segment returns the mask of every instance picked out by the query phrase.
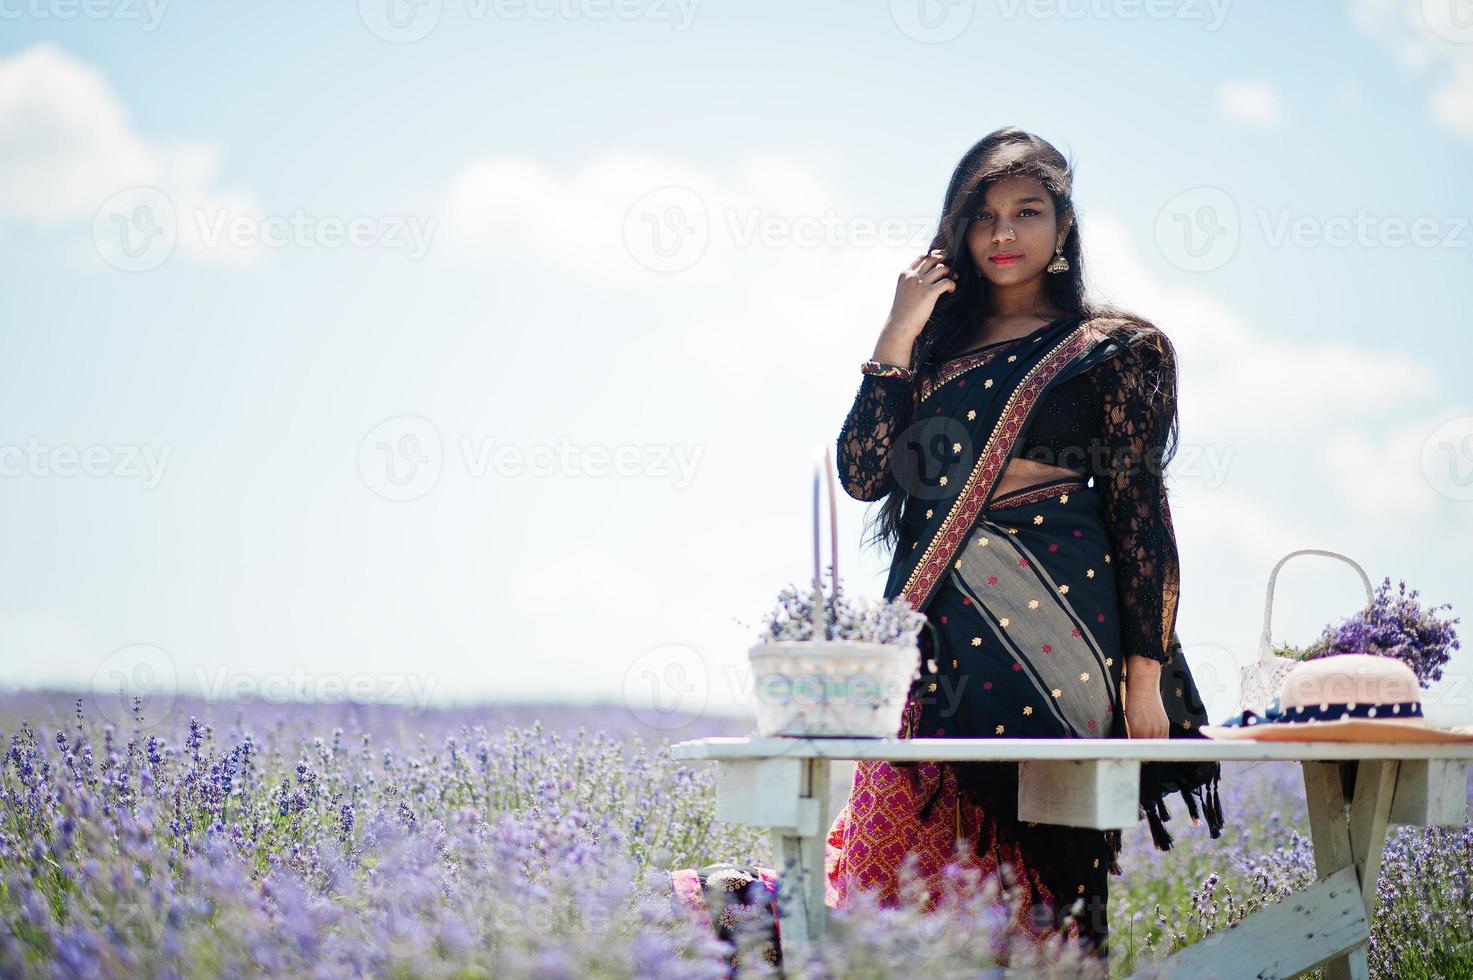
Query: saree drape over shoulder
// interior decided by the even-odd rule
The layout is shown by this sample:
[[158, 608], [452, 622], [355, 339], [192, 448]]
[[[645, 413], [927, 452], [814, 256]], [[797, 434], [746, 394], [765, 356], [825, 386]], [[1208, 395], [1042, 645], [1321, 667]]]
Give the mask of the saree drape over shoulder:
[[[921, 640], [922, 674], [910, 693], [899, 737], [1128, 737], [1123, 707], [1126, 658], [1137, 654], [1162, 663], [1160, 687], [1174, 737], [1197, 737], [1207, 717], [1174, 631], [1179, 590], [1177, 553], [1160, 462], [1176, 390], [1170, 345], [1158, 334], [1131, 343], [1105, 323], [1071, 313], [1023, 337], [969, 351], [915, 377], [866, 374], [839, 439], [838, 466], [847, 493], [871, 501], [897, 488], [905, 495], [885, 597], [904, 596], [928, 618]], [[1109, 873], [1119, 874], [1120, 832], [1031, 824], [1017, 820], [1017, 763], [907, 764], [860, 761], [849, 800], [828, 835], [829, 904], [843, 907], [852, 888], [877, 888], [893, 899], [900, 858], [919, 851], [924, 873], [938, 876], [961, 836], [973, 842], [974, 865], [1013, 878], [1036, 913], [1040, 935], [1057, 928], [1104, 949]], [[1222, 828], [1217, 764], [1147, 763], [1142, 769], [1141, 803], [1158, 849], [1170, 849], [1165, 795], [1180, 792], [1194, 821], [1204, 813], [1214, 838]], [[1024, 455], [1092, 476], [1065, 477], [997, 496], [996, 489], [1009, 460]]]

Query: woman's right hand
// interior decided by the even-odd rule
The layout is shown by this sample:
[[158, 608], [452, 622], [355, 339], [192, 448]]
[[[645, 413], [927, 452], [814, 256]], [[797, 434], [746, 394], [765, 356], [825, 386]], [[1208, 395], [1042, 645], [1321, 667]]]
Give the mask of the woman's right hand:
[[948, 266], [943, 263], [944, 253], [938, 249], [918, 257], [899, 275], [892, 308], [875, 349], [874, 360], [908, 367], [914, 342], [928, 321], [940, 295], [956, 290], [957, 285]]

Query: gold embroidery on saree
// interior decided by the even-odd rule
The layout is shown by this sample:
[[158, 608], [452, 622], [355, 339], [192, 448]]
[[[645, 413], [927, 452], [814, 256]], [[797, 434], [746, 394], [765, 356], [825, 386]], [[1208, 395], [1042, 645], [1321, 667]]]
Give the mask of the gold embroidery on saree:
[[988, 363], [997, 357], [1002, 352], [998, 350], [989, 350], [959, 357], [942, 365], [941, 371], [934, 380], [928, 377], [923, 377], [919, 386], [919, 402], [923, 402], [943, 386], [964, 374]]
[[1073, 491], [1082, 491], [1085, 487], [1084, 481], [1071, 481], [1067, 483], [1051, 484], [1024, 488], [995, 498], [989, 508], [994, 510], [1033, 503], [1057, 496], [1061, 498], [1060, 502], [1067, 502], [1067, 493]]
[[[923, 607], [959, 545], [962, 536], [971, 526], [981, 508], [983, 495], [991, 489], [1005, 464], [1005, 456], [1019, 432], [1028, 412], [1048, 382], [1085, 347], [1085, 336], [1095, 330], [1089, 323], [1077, 327], [1024, 376], [1009, 397], [965, 484], [913, 570], [902, 592], [917, 610]], [[1007, 446], [1000, 446], [998, 436], [1006, 430]]]

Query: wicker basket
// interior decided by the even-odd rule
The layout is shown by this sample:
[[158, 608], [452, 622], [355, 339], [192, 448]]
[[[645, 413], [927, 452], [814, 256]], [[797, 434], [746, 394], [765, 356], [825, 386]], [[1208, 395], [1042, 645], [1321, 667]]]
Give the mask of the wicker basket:
[[[892, 738], [898, 734], [911, 684], [920, 677], [918, 643], [884, 643], [826, 639], [826, 613], [821, 581], [819, 475], [815, 472], [813, 496], [813, 578], [812, 639], [759, 642], [749, 650], [757, 707], [757, 732], [761, 736]], [[827, 481], [833, 590], [838, 595], [837, 508], [833, 466], [826, 446], [820, 466]]]
[[1368, 576], [1360, 565], [1345, 555], [1331, 551], [1318, 549], [1301, 549], [1289, 553], [1279, 560], [1270, 573], [1265, 600], [1263, 624], [1256, 659], [1241, 670], [1238, 710], [1250, 709], [1261, 714], [1272, 701], [1280, 697], [1285, 676], [1301, 661], [1292, 658], [1277, 656], [1272, 653], [1271, 622], [1276, 577], [1281, 567], [1290, 559], [1299, 555], [1314, 554], [1338, 559], [1351, 565], [1362, 579], [1368, 606], [1374, 597]]
[[762, 642], [748, 651], [755, 679], [758, 734], [764, 736], [894, 738], [899, 730], [906, 698], [912, 682], [919, 676], [919, 651], [916, 645], [844, 641], [803, 641]]

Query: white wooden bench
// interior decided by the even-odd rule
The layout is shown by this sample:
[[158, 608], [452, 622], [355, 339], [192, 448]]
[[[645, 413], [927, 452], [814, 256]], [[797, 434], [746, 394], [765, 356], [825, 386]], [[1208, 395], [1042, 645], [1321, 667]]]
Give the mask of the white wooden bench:
[[[782, 942], [786, 951], [822, 937], [829, 912], [825, 905], [825, 839], [836, 812], [828, 791], [830, 760], [951, 761], [1019, 761], [1019, 817], [1026, 820], [1099, 829], [1126, 828], [1137, 823], [1140, 765], [1144, 761], [1296, 761], [1302, 764], [1317, 876], [1316, 884], [1142, 970], [1136, 977], [1285, 978], [1324, 965], [1331, 980], [1368, 977], [1367, 945], [1381, 855], [1389, 824], [1462, 826], [1466, 818], [1468, 765], [1473, 761], [1473, 744], [1234, 742], [1203, 739], [887, 739], [712, 737], [674, 743], [673, 758], [718, 762], [716, 819], [768, 828], [778, 869], [792, 869], [782, 876]], [[1342, 771], [1350, 766], [1354, 789], [1348, 800], [1342, 791]]]

